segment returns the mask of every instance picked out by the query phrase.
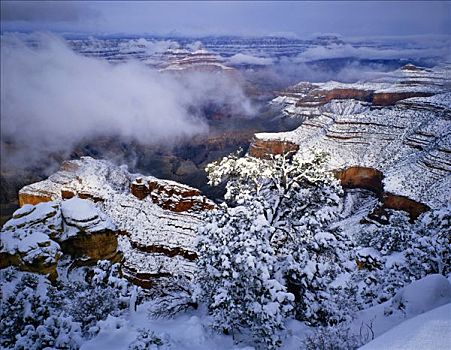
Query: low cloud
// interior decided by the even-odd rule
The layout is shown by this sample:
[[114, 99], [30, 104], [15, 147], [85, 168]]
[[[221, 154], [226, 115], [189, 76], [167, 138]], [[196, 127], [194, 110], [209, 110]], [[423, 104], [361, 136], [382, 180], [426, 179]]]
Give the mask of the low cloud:
[[334, 44], [327, 46], [319, 46], [310, 48], [303, 52], [293, 59], [293, 62], [306, 62], [324, 59], [344, 58], [371, 59], [414, 59], [432, 57], [446, 57], [449, 53], [449, 42], [444, 41], [439, 47], [414, 47], [396, 48], [392, 47], [388, 48], [361, 46], [360, 47], [349, 44]]
[[273, 59], [271, 58], [263, 57], [259, 57], [247, 54], [238, 53], [228, 58], [228, 63], [232, 65], [269, 65], [273, 63]]
[[244, 114], [252, 113], [252, 108], [238, 83], [225, 75], [202, 73], [188, 73], [181, 75], [162, 74], [139, 62], [113, 64], [104, 60], [82, 56], [71, 50], [63, 39], [50, 34], [34, 34], [27, 42], [15, 35], [3, 35], [1, 42], [1, 121], [2, 161], [15, 161], [19, 166], [32, 165], [44, 159], [53, 152], [70, 152], [72, 147], [83, 140], [106, 136], [117, 136], [118, 140], [131, 140], [146, 144], [170, 144], [194, 135], [207, 132], [208, 128], [201, 112], [203, 105], [214, 104], [229, 106], [237, 113]]

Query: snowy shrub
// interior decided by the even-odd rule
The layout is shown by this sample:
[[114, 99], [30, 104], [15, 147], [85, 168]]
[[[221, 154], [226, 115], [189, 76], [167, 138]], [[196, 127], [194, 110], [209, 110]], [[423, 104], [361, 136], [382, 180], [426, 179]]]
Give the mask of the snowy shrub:
[[412, 224], [410, 224], [408, 214], [403, 212], [390, 210], [388, 211], [389, 217], [389, 223], [385, 225], [383, 224], [371, 224], [366, 227], [357, 238], [357, 244], [364, 247], [371, 247], [377, 249], [381, 254], [386, 255], [396, 251], [402, 251], [407, 248], [410, 243], [413, 229]]
[[139, 334], [135, 340], [129, 345], [128, 350], [152, 350], [163, 349], [167, 348], [163, 339], [156, 335], [154, 332], [147, 329], [139, 329]]
[[451, 224], [451, 206], [447, 206], [424, 214], [419, 219], [415, 228], [415, 233], [410, 246], [405, 252], [406, 261], [404, 269], [407, 273], [417, 279], [422, 278], [428, 274], [438, 273], [447, 276], [451, 273], [451, 236], [450, 232]]
[[374, 335], [370, 325], [361, 325], [360, 334], [355, 334], [351, 332], [349, 324], [345, 323], [334, 326], [318, 327], [310, 334], [306, 338], [304, 342], [304, 346], [306, 350], [352, 350], [357, 349], [374, 338]]
[[152, 306], [149, 311], [149, 315], [153, 318], [166, 317], [174, 317], [181, 312], [185, 312], [191, 309], [197, 309], [198, 305], [193, 299], [193, 291], [195, 287], [189, 278], [182, 276], [176, 276], [169, 278], [161, 278], [152, 289], [146, 291], [146, 295], [153, 301]]
[[[32, 332], [50, 316], [50, 310], [46, 304], [45, 295], [45, 290], [47, 286], [40, 277], [29, 273], [22, 274], [20, 279], [13, 290], [9, 295], [3, 295], [2, 304], [0, 310], [0, 317], [1, 321], [0, 326], [1, 347], [10, 348], [14, 346], [16, 342], [16, 337], [20, 337]], [[44, 288], [44, 291], [41, 296], [41, 293]]]
[[84, 335], [92, 336], [96, 334], [97, 330], [95, 326], [98, 321], [106, 319], [110, 315], [117, 316], [130, 308], [131, 297], [136, 291], [137, 287], [133, 286], [127, 281], [119, 277], [119, 264], [112, 265], [107, 261], [99, 261], [93, 272], [93, 276], [90, 278], [89, 283], [79, 282], [73, 282], [65, 286], [64, 292], [69, 299], [79, 301], [66, 306], [67, 311], [76, 321], [81, 323]]
[[361, 308], [384, 302], [393, 297], [398, 290], [415, 280], [421, 279], [427, 275], [437, 273], [447, 276], [450, 272], [451, 240], [449, 228], [451, 224], [451, 211], [449, 207], [430, 211], [420, 216], [414, 224], [409, 223], [407, 215], [392, 211], [388, 224], [376, 227], [373, 225], [366, 229], [358, 239], [360, 245], [366, 245], [380, 253], [381, 262], [377, 269], [370, 269], [362, 263], [361, 270], [354, 273], [353, 280], [359, 287], [359, 295]]
[[52, 286], [44, 276], [31, 273], [19, 272], [9, 269], [1, 270], [0, 279], [5, 283], [2, 298], [2, 306], [0, 310], [0, 344], [3, 349], [41, 349], [45, 348], [78, 349], [82, 343], [84, 339], [91, 337], [98, 332], [97, 322], [106, 318], [110, 315], [120, 315], [135, 305], [136, 295], [139, 291], [119, 276], [118, 264], [112, 265], [108, 262], [102, 261], [93, 269], [87, 269], [88, 282], [59, 282]]
[[14, 349], [37, 350], [46, 348], [69, 349], [78, 349], [82, 343], [82, 338], [80, 324], [73, 321], [72, 317], [56, 316], [51, 316], [36, 328], [28, 324], [17, 338]]

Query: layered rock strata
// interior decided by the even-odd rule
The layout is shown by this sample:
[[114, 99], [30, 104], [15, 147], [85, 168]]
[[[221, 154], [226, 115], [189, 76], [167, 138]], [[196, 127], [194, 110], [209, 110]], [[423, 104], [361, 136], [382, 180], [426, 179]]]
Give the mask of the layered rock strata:
[[[130, 174], [126, 168], [113, 165], [109, 162], [88, 157], [83, 157], [79, 160], [69, 161], [64, 163], [59, 171], [43, 181], [24, 187], [19, 193], [24, 205], [29, 195], [37, 196], [45, 192], [47, 197], [42, 197], [42, 202], [49, 198], [58, 202], [70, 197], [74, 199], [82, 195], [106, 215], [116, 227], [114, 236], [118, 241], [118, 247], [124, 254], [123, 273], [132, 281], [146, 287], [150, 286], [155, 278], [182, 275], [192, 275], [195, 265], [196, 252], [195, 248], [196, 230], [201, 221], [201, 211], [213, 208], [215, 204], [201, 195], [197, 189], [174, 182]], [[83, 239], [69, 243], [73, 249], [84, 245]], [[99, 237], [98, 245], [103, 244]], [[106, 235], [101, 239], [109, 239]]]
[[[333, 99], [318, 107], [329, 96], [338, 97], [322, 86], [303, 84], [297, 85], [297, 92], [290, 96], [280, 96], [279, 100], [289, 100], [292, 106], [309, 96], [316, 94], [319, 89], [324, 92], [321, 102], [316, 102], [309, 106], [303, 106], [301, 110], [292, 109], [292, 114], [306, 120], [297, 130], [281, 133], [257, 133], [250, 149], [250, 155], [263, 156], [265, 152], [271, 154], [278, 154], [278, 148], [289, 143], [291, 148], [323, 150], [330, 154], [329, 168], [334, 171], [341, 180], [344, 187], [369, 189], [378, 195], [386, 209], [406, 210], [413, 219], [429, 208], [436, 208], [449, 203], [451, 184], [451, 99], [449, 75], [449, 67], [441, 67], [434, 69], [420, 69], [414, 70], [409, 66], [393, 74], [393, 82], [352, 84], [353, 88], [340, 95], [341, 100]], [[391, 105], [374, 101], [377, 91], [381, 93], [400, 91], [402, 88], [406, 93], [403, 98], [411, 96], [407, 92], [419, 97], [403, 99]], [[366, 100], [369, 95], [355, 94], [355, 90], [364, 91], [372, 91], [371, 100]], [[379, 91], [370, 89], [374, 84], [379, 85]]]
[[[270, 103], [276, 108], [280, 108], [283, 116], [289, 117], [308, 118], [320, 115], [325, 112], [344, 114], [359, 113], [370, 108], [379, 108], [395, 105], [397, 102], [416, 97], [427, 97], [449, 91], [449, 66], [446, 65], [429, 69], [407, 65], [400, 69], [369, 82], [341, 83], [333, 81], [322, 83], [316, 83], [302, 82], [279, 92], [277, 97]], [[345, 109], [340, 101], [345, 101]], [[347, 102], [353, 100], [352, 104]]]

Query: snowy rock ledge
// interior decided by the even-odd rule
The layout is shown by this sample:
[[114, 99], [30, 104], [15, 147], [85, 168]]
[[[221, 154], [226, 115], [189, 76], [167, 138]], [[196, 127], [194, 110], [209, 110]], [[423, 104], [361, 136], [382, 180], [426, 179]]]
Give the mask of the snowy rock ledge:
[[29, 204], [25, 205], [13, 214], [13, 218], [6, 223], [0, 232], [0, 244], [1, 268], [11, 265], [18, 266], [21, 270], [47, 274], [53, 279], [57, 277], [57, 263], [62, 254], [69, 254], [73, 257], [85, 263], [105, 259], [116, 261], [120, 260], [121, 256], [118, 252], [118, 246], [115, 227], [102, 211], [95, 206], [92, 202], [78, 198], [73, 198], [66, 201], [58, 202], [43, 202], [34, 206]]
[[[19, 191], [20, 202], [24, 209], [29, 204], [52, 201], [61, 202], [61, 217], [64, 231], [57, 235], [66, 243], [61, 243], [61, 248], [78, 257], [80, 251], [86, 251], [90, 246], [89, 254], [92, 258], [97, 259], [103, 246], [112, 247], [107, 252], [107, 257], [116, 260], [113, 249], [117, 244], [124, 257], [123, 264], [124, 275], [133, 282], [144, 287], [150, 287], [155, 280], [162, 277], [181, 276], [191, 276], [194, 272], [196, 253], [195, 244], [197, 227], [201, 222], [201, 212], [213, 208], [215, 204], [202, 195], [198, 189], [172, 181], [158, 179], [154, 177], [128, 173], [126, 167], [120, 167], [104, 160], [97, 160], [90, 157], [82, 157], [81, 159], [64, 162], [59, 171], [43, 181], [26, 186]], [[95, 244], [87, 244], [94, 241], [94, 237], [99, 241]]]

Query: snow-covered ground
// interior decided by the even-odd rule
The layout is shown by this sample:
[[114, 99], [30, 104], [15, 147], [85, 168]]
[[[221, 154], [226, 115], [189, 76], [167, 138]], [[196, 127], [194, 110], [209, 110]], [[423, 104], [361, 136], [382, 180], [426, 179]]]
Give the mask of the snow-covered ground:
[[[376, 338], [361, 349], [368, 350], [397, 349], [410, 350], [419, 349], [424, 350], [449, 349], [451, 336], [451, 283], [441, 275], [431, 275], [404, 288], [391, 300], [358, 314], [353, 323], [352, 334], [359, 334], [362, 324], [371, 324]], [[171, 319], [156, 319], [149, 316], [149, 312], [154, 308], [153, 302], [148, 302], [139, 306], [136, 312], [132, 312], [125, 318], [110, 317], [106, 320], [99, 322], [100, 331], [97, 336], [83, 345], [81, 350], [94, 350], [101, 349], [118, 350], [127, 349], [130, 344], [134, 342], [141, 330], [147, 330], [153, 332], [155, 337], [161, 340], [160, 348], [154, 345], [154, 349], [199, 350], [214, 350], [255, 349], [250, 342], [241, 336], [241, 343], [236, 344], [231, 336], [215, 333], [208, 326], [210, 319], [203, 308], [178, 315]], [[304, 342], [305, 338], [312, 330], [304, 324], [295, 320], [289, 320], [287, 324], [282, 350], [297, 350], [305, 348]], [[405, 309], [395, 309], [391, 315], [385, 315], [392, 305], [399, 305], [400, 299], [404, 300]]]
[[383, 349], [400, 350], [411, 350], [415, 349], [428, 350], [449, 350], [451, 347], [451, 303], [434, 309], [404, 322], [385, 333], [359, 349], [361, 350], [379, 350]]

